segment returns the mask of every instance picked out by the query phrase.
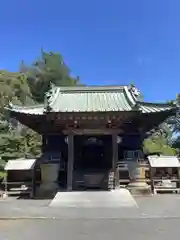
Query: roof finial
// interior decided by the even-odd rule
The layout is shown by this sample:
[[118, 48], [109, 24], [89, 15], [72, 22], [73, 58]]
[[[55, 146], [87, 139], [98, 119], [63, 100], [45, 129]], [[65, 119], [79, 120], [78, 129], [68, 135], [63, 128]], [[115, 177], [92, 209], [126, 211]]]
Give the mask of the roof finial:
[[44, 104], [45, 110], [46, 112], [50, 112], [52, 110], [49, 102], [49, 96], [47, 94], [45, 95]]
[[45, 110], [46, 112], [50, 112], [51, 110], [50, 103], [49, 99], [50, 101], [51, 95], [51, 88], [49, 91], [45, 93], [44, 102]]
[[50, 82], [50, 90], [55, 88], [56, 87], [54, 83], [51, 81]]
[[45, 93], [44, 103], [45, 107], [45, 109], [48, 113], [49, 112], [52, 110], [51, 103], [52, 99], [54, 96], [56, 92], [57, 88], [53, 82], [51, 80], [49, 83], [49, 91]]
[[139, 89], [136, 88], [134, 84], [131, 83], [129, 89], [133, 97], [137, 100], [138, 100], [141, 94]]

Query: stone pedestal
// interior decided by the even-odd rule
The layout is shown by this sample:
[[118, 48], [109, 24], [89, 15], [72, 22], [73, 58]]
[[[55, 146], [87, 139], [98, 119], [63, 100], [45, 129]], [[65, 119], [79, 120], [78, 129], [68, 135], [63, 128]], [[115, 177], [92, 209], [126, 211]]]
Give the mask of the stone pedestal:
[[133, 162], [128, 164], [128, 168], [130, 177], [130, 183], [128, 185], [128, 189], [132, 192], [130, 193], [137, 194], [145, 194], [150, 193], [150, 186], [146, 183], [145, 176], [145, 168], [141, 166], [136, 162]]
[[56, 193], [58, 188], [59, 188], [57, 181], [59, 172], [59, 167], [61, 166], [57, 163], [54, 163], [50, 164], [41, 164], [40, 169], [41, 167], [41, 183], [40, 187], [39, 192], [41, 196], [47, 197], [51, 196]]

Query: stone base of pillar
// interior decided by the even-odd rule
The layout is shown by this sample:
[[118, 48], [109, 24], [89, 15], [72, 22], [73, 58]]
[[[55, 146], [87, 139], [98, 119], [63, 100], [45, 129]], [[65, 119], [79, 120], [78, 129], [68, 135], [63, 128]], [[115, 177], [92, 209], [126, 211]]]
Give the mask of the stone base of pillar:
[[41, 164], [41, 183], [38, 192], [38, 197], [45, 198], [53, 197], [56, 193], [59, 188], [59, 186], [57, 182], [56, 182], [58, 177], [59, 169], [59, 164], [54, 163], [52, 164]]
[[134, 195], [150, 194], [151, 194], [151, 188], [146, 182], [142, 182], [134, 181], [135, 182], [131, 182], [129, 183], [127, 188], [128, 188], [130, 192]]
[[52, 183], [42, 183], [39, 188], [39, 197], [45, 197], [43, 198], [49, 197], [53, 197], [55, 195], [59, 188], [58, 184], [56, 183], [50, 182]]

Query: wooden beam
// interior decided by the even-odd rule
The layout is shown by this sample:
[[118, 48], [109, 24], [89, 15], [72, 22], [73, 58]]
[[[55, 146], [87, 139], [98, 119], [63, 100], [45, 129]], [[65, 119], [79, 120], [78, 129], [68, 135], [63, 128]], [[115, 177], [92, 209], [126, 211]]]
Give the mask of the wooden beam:
[[72, 191], [73, 179], [73, 173], [74, 157], [74, 136], [73, 134], [69, 134], [68, 137], [68, 160], [67, 175], [67, 191]]
[[78, 135], [111, 135], [115, 134], [117, 135], [123, 132], [122, 131], [121, 129], [112, 129], [104, 128], [102, 129], [71, 129], [63, 130], [63, 134], [67, 135], [71, 134]]

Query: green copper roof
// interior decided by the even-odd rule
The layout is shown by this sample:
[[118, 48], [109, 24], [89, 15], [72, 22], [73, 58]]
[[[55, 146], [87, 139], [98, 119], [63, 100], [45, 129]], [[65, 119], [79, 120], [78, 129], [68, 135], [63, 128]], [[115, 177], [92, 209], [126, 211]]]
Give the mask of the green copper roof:
[[110, 112], [135, 111], [139, 111], [145, 113], [167, 111], [171, 110], [174, 106], [167, 104], [158, 104], [150, 103], [138, 102], [139, 91], [133, 87], [123, 86], [104, 86], [84, 87], [54, 87], [46, 94], [46, 100], [44, 105], [39, 105], [31, 107], [25, 107], [11, 106], [10, 110], [16, 112], [27, 114], [39, 115], [43, 115], [47, 110], [47, 106], [50, 112]]
[[134, 105], [132, 97], [127, 95], [129, 94], [127, 87], [90, 87], [78, 87], [68, 88], [65, 87], [61, 88], [56, 88], [49, 94], [48, 103], [53, 112], [94, 112], [127, 111], [132, 111]]
[[138, 102], [137, 104], [139, 108], [139, 110], [143, 113], [153, 113], [157, 112], [168, 111], [173, 109], [177, 107], [174, 106], [169, 104], [163, 103], [150, 103], [142, 102]]
[[11, 111], [20, 113], [24, 114], [39, 115], [43, 115], [44, 113], [44, 104], [40, 104], [32, 106], [22, 106], [14, 105], [10, 104], [8, 108], [7, 106], [6, 109]]

